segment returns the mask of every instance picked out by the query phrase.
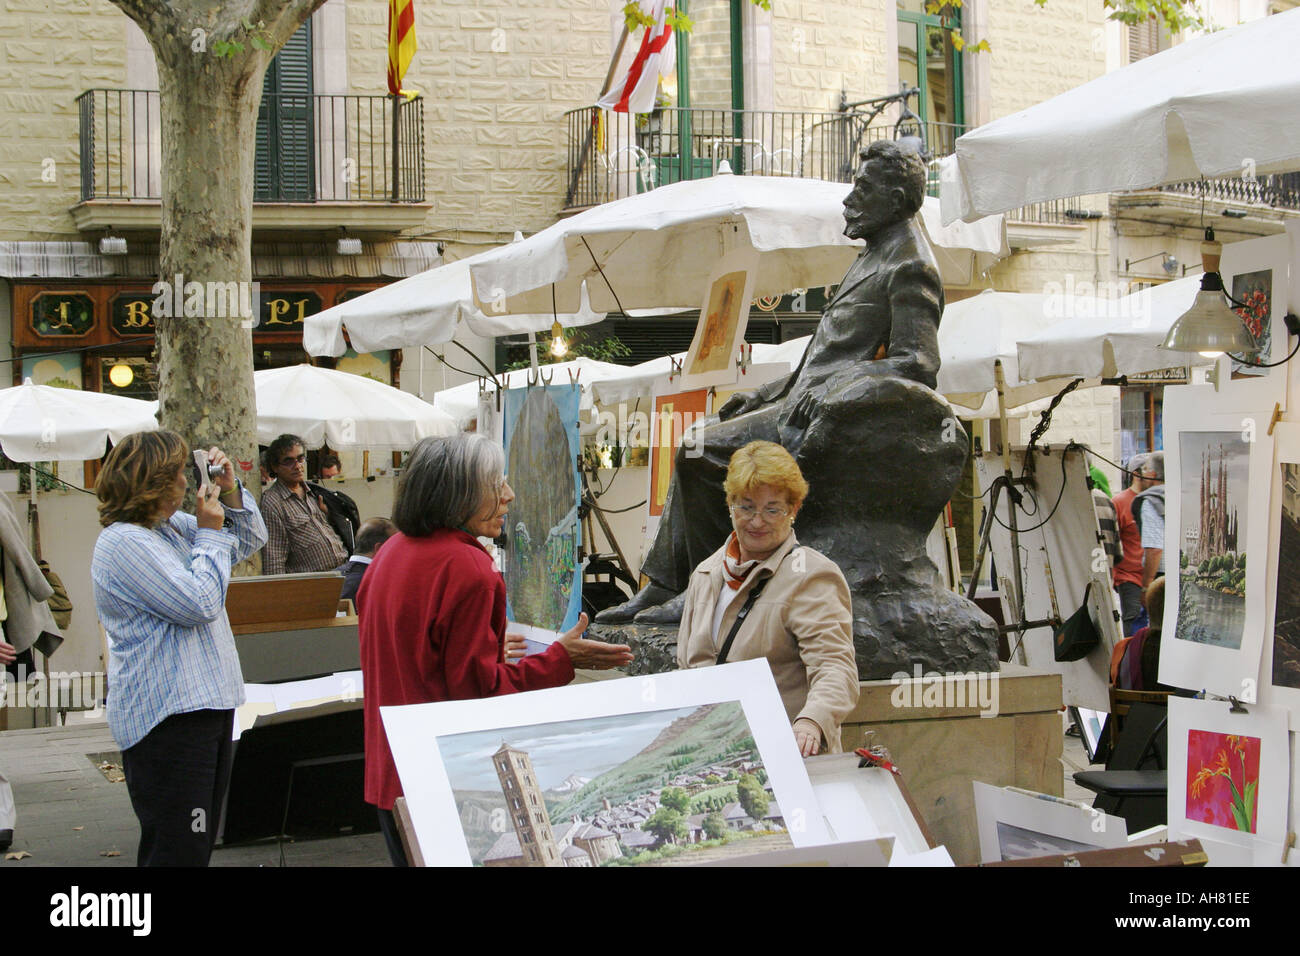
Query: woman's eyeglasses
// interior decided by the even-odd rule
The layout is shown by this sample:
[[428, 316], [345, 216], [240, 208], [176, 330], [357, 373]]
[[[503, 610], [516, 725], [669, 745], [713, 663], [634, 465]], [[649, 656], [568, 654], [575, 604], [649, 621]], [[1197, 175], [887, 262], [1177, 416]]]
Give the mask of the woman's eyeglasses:
[[735, 505], [728, 508], [734, 517], [742, 521], [749, 521], [756, 517], [761, 517], [765, 522], [774, 523], [783, 519], [791, 513], [788, 508], [772, 505], [760, 509], [750, 505]]

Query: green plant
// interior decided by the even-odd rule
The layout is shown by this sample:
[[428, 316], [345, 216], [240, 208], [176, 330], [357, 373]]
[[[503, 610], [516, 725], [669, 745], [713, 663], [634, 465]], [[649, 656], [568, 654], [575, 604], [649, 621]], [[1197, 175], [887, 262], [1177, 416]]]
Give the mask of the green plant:
[[[242, 18], [241, 24], [253, 48], [264, 51], [271, 51], [274, 47], [269, 33], [266, 29], [265, 21], [261, 20], [254, 24], [247, 18]], [[211, 50], [214, 55], [220, 57], [229, 57], [246, 52], [243, 43], [236, 39], [214, 40], [211, 45]]]

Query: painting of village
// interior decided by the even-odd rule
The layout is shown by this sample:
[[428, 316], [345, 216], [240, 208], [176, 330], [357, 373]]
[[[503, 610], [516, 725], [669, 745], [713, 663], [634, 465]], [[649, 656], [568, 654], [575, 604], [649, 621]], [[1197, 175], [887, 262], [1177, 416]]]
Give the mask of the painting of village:
[[1181, 474], [1179, 575], [1179, 601], [1176, 638], [1234, 649], [1240, 649], [1245, 625], [1246, 532], [1245, 517], [1249, 490], [1249, 445], [1238, 432], [1186, 432], [1180, 435]]
[[483, 866], [568, 866], [677, 865], [792, 846], [741, 704], [734, 701], [683, 708], [552, 723], [439, 737], [438, 742], [473, 865]]
[[1281, 467], [1283, 483], [1273, 644], [1272, 684], [1276, 686], [1300, 689], [1300, 464], [1283, 463]]

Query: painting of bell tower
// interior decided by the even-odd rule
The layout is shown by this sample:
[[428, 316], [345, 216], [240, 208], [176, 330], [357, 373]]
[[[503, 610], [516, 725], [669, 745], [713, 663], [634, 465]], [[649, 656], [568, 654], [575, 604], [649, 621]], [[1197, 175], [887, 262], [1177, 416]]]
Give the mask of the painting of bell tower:
[[505, 741], [492, 757], [522, 854], [523, 864], [527, 866], [564, 866], [553, 834], [543, 795], [528, 753], [512, 747]]

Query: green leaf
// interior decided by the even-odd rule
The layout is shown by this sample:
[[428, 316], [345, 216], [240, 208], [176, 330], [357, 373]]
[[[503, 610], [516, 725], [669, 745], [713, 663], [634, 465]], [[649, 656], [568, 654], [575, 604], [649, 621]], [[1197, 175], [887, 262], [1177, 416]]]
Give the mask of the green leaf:
[[254, 34], [251, 38], [251, 42], [253, 47], [260, 50], [269, 51], [272, 49], [272, 44], [259, 34]]
[[252, 31], [254, 28], [250, 20], [246, 17], [241, 19], [241, 23], [246, 31]]

